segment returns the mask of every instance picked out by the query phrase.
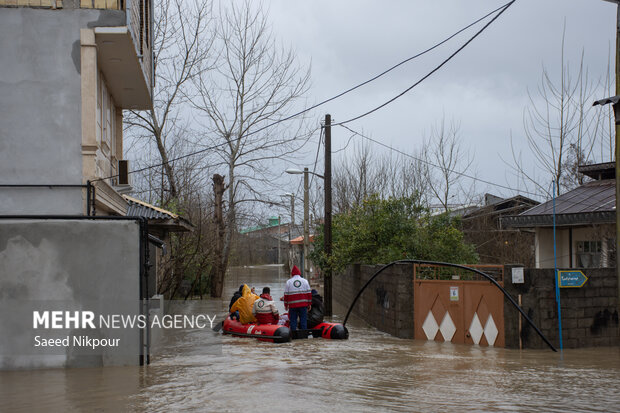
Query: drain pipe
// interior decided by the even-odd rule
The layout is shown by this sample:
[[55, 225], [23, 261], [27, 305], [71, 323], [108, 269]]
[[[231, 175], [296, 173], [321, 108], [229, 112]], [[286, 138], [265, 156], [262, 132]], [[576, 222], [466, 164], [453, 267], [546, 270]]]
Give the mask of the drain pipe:
[[357, 301], [363, 292], [373, 280], [385, 270], [395, 264], [402, 263], [425, 264], [438, 265], [462, 269], [474, 272], [482, 276], [487, 279], [503, 292], [504, 295], [514, 306], [521, 314], [526, 321], [530, 324], [546, 344], [555, 352], [557, 352], [557, 350], [538, 328], [511, 296], [493, 277], [476, 269], [467, 267], [463, 265], [457, 264], [431, 261], [421, 260], [398, 260], [385, 265], [376, 272], [366, 283], [360, 290], [351, 304], [344, 319], [343, 326], [345, 326], [351, 312]]

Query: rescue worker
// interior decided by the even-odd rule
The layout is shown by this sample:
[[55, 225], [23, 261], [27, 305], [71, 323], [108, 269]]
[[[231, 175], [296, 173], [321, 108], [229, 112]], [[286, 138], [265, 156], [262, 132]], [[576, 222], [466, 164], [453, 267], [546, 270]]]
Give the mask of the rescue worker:
[[242, 296], [234, 303], [230, 309], [230, 313], [232, 314], [236, 311], [240, 312], [239, 313], [239, 321], [243, 324], [251, 323], [256, 321], [256, 320], [252, 313], [253, 304], [259, 297], [251, 292], [250, 288], [244, 284], [242, 290]]
[[308, 316], [308, 328], [313, 328], [317, 325], [322, 323], [324, 319], [324, 313], [325, 311], [322, 296], [315, 290], [313, 288], [311, 292], [312, 296], [312, 301]]
[[256, 319], [258, 324], [278, 324], [279, 318], [279, 313], [276, 307], [275, 303], [270, 295], [270, 287], [264, 287], [261, 294], [259, 299], [255, 301], [253, 307], [252, 312]]
[[311, 305], [311, 290], [308, 281], [301, 277], [300, 269], [295, 265], [291, 272], [291, 277], [287, 280], [284, 291], [284, 303], [285, 307], [289, 312], [290, 330], [293, 331], [297, 329], [298, 321], [299, 318], [299, 327], [304, 330], [307, 329], [307, 312]]

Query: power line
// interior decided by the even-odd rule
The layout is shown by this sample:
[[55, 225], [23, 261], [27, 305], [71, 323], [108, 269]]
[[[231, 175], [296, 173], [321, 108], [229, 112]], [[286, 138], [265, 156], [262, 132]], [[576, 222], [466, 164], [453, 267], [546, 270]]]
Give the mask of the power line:
[[[376, 80], [404, 64], [433, 50], [447, 42], [459, 34], [473, 26], [500, 10], [504, 9], [488, 23], [482, 30], [483, 30], [511, 5], [515, 0], [513, 0], [488, 13], [462, 28], [438, 43], [419, 53], [404, 60], [375, 76], [344, 91], [336, 95], [293, 114], [273, 122], [234, 140], [233, 141], [239, 140], [258, 133], [277, 124], [290, 120], [330, 102], [343, 96], [363, 86]], [[137, 173], [146, 170], [163, 166], [172, 162], [209, 151], [228, 144], [230, 142], [222, 142], [222, 143], [168, 160], [167, 162], [163, 162], [133, 171], [129, 171], [129, 174]], [[93, 182], [114, 178], [120, 176], [118, 174], [96, 179], [90, 181]], [[474, 36], [475, 38], [480, 32]]]
[[[436, 168], [441, 168], [440, 166], [433, 163], [429, 161], [414, 156], [410, 154], [374, 139], [364, 135], [358, 132], [343, 124], [336, 124], [346, 129], [352, 133], [365, 139], [369, 141], [377, 144], [402, 155]], [[539, 195], [528, 191], [521, 191], [510, 187], [505, 185], [499, 184], [479, 178], [475, 177], [463, 172], [448, 169], [448, 171], [456, 174], [460, 176], [468, 178], [472, 180], [484, 183], [497, 187], [509, 190], [523, 193], [534, 196], [538, 196]]]
[[393, 102], [407, 93], [425, 80], [442, 67], [467, 46], [479, 35], [485, 30], [517, 0], [513, 0], [505, 5], [501, 11], [486, 24], [473, 36], [458, 49], [440, 64], [411, 86], [399, 94], [380, 105], [364, 113], [355, 117], [339, 123], [334, 124], [334, 126], [341, 126], [347, 123], [360, 119], [377, 111]]
[[317, 151], [314, 163], [312, 177], [309, 185], [312, 186], [312, 185], [316, 171], [316, 167], [317, 167], [320, 150], [323, 137], [324, 129], [322, 126], [321, 129], [317, 146]]
[[[354, 130], [347, 126], [340, 124], [339, 126], [343, 127], [355, 135], [359, 136], [369, 141], [377, 144], [402, 155], [436, 168], [441, 168], [440, 166], [421, 158], [416, 157], [410, 154], [362, 134]], [[508, 190], [513, 192], [530, 195], [539, 198], [540, 194], [525, 190], [523, 190], [496, 183], [470, 175], [466, 173], [450, 169], [447, 169], [448, 171], [469, 179], [496, 187]], [[577, 202], [572, 201], [574, 205], [592, 206], [592, 202], [587, 199]], [[547, 202], [550, 200], [548, 199], [540, 204]]]

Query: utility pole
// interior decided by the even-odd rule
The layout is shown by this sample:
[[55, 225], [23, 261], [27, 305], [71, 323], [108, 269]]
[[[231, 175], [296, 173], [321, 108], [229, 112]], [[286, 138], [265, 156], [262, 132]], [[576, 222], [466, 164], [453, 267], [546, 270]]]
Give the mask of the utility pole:
[[616, 4], [617, 8], [616, 35], [616, 60], [615, 64], [616, 82], [615, 96], [599, 100], [594, 102], [594, 106], [599, 105], [613, 104], [615, 123], [615, 168], [616, 200], [616, 256], [617, 292], [617, 306], [620, 311], [620, 211], [618, 208], [618, 201], [620, 198], [620, 167], [619, 163], [620, 155], [620, 147], [619, 143], [620, 133], [620, 0], [604, 0]]
[[332, 305], [332, 272], [331, 267], [332, 243], [332, 208], [331, 151], [331, 114], [325, 114], [325, 160], [324, 183], [325, 214], [324, 221], [324, 250], [327, 261], [327, 265], [324, 269], [324, 289], [325, 311], [325, 316], [332, 316], [333, 312]]
[[308, 257], [309, 243], [309, 172], [308, 168], [304, 168], [304, 218], [303, 227], [304, 231], [303, 246], [303, 277], [307, 280], [309, 280], [310, 272], [308, 263], [309, 263]]
[[294, 229], [295, 226], [295, 207], [294, 200], [295, 196], [294, 194], [290, 194], [291, 208], [291, 224]]
[[[614, 103], [615, 125], [615, 164], [616, 186], [616, 268], [618, 289], [617, 302], [617, 306], [620, 310], [620, 223], [620, 212], [618, 208], [618, 201], [620, 198], [620, 169], [619, 165], [620, 153], [619, 137], [620, 127], [620, 120], [618, 102]], [[616, 36], [616, 63], [615, 67], [616, 75], [616, 96], [620, 95], [620, 1], [616, 0], [617, 13]]]

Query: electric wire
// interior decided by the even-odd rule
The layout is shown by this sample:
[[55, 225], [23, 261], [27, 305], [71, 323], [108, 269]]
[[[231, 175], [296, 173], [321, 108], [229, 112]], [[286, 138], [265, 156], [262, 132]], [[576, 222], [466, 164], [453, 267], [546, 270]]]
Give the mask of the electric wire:
[[[436, 168], [441, 168], [441, 167], [431, 162], [421, 158], [419, 158], [403, 151], [364, 135], [356, 131], [345, 125], [339, 125], [355, 135], [359, 136], [371, 142], [379, 145], [404, 156]], [[475, 181], [499, 188], [505, 189], [515, 193], [526, 194], [535, 197], [541, 197], [541, 194], [515, 188], [505, 185], [496, 183], [470, 175], [466, 173], [450, 169], [447, 171]], [[581, 201], [572, 200], [572, 205], [577, 205], [587, 207], [591, 207], [596, 203], [589, 199], [585, 199]], [[551, 200], [547, 199], [539, 204], [541, 205]]]
[[513, 0], [504, 6], [502, 10], [487, 23], [482, 28], [446, 59], [432, 70], [411, 86], [391, 99], [376, 107], [362, 114], [341, 122], [334, 124], [336, 126], [343, 125], [354, 121], [360, 119], [373, 113], [388, 105], [401, 97], [417, 86], [441, 68], [466, 47], [477, 37], [484, 31], [508, 9], [516, 0]]
[[[343, 124], [336, 124], [346, 129], [350, 132], [367, 140], [384, 147], [392, 151], [415, 160], [436, 168], [440, 168], [440, 166], [426, 160], [417, 157], [398, 149], [362, 134]], [[508, 190], [522, 193], [534, 196], [540, 196], [538, 194], [524, 190], [519, 190], [505, 185], [499, 184], [479, 178], [473, 176], [466, 173], [454, 170], [448, 169], [448, 171], [469, 179], [486, 184]]]
[[[421, 56], [431, 51], [444, 44], [459, 34], [475, 25], [495, 13], [501, 10], [501, 12], [488, 23], [487, 26], [509, 7], [515, 0], [497, 8], [472, 22], [438, 43], [419, 53], [404, 60], [375, 76], [344, 91], [320, 102], [295, 113], [273, 122], [235, 139], [239, 140], [258, 133], [268, 128], [270, 128], [280, 123], [290, 120], [339, 98], [351, 92], [376, 80], [404, 64]], [[222, 142], [222, 143], [171, 159], [151, 166], [128, 172], [130, 174], [141, 172], [149, 169], [161, 167], [165, 165], [182, 159], [209, 151], [228, 144], [228, 142]], [[120, 175], [116, 174], [111, 176], [90, 180], [93, 182], [115, 178]]]

